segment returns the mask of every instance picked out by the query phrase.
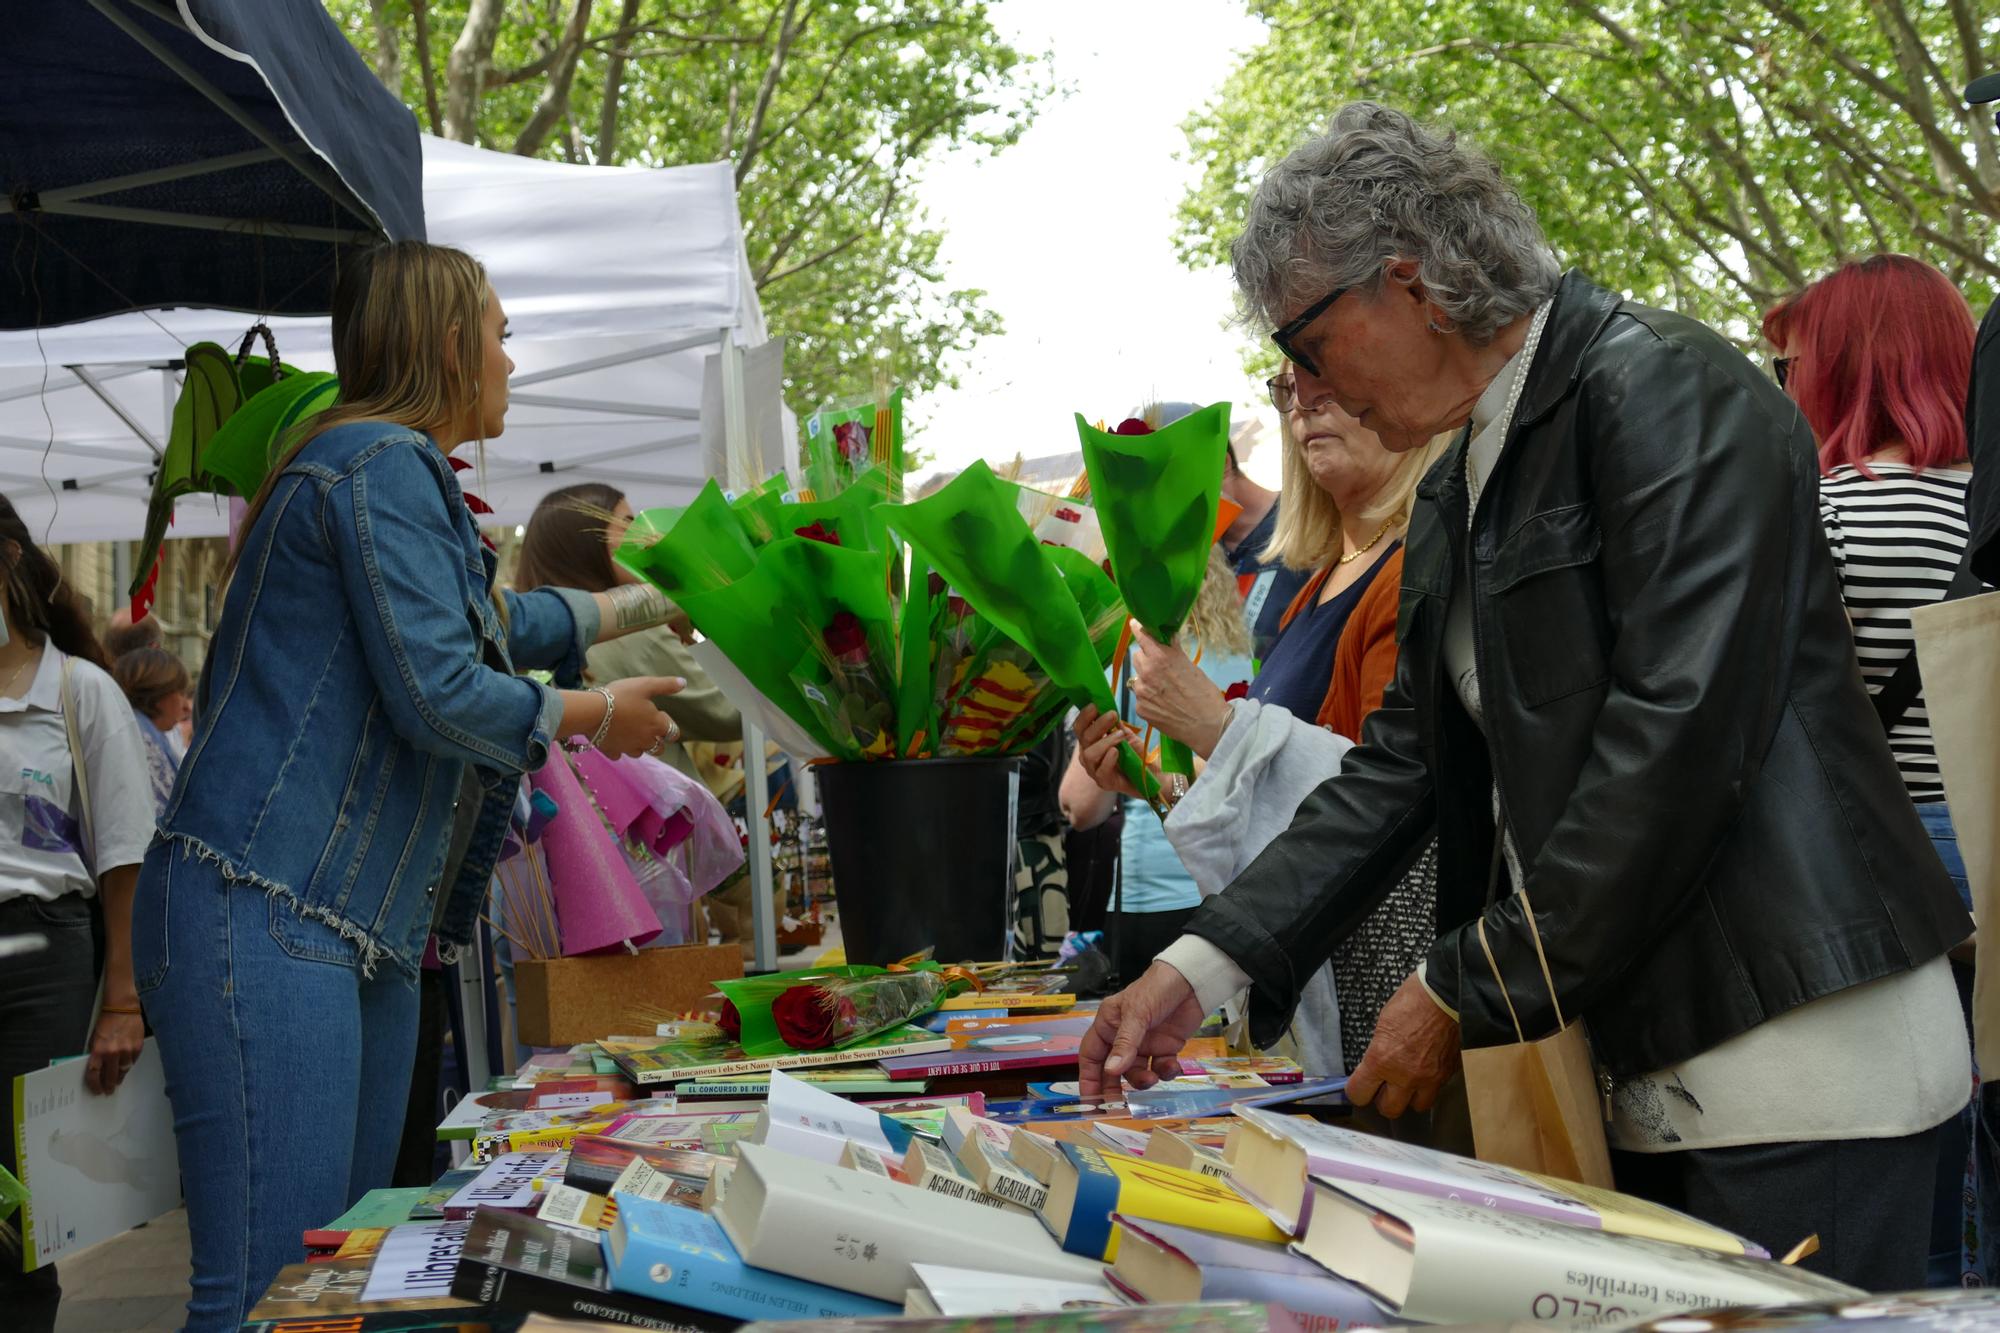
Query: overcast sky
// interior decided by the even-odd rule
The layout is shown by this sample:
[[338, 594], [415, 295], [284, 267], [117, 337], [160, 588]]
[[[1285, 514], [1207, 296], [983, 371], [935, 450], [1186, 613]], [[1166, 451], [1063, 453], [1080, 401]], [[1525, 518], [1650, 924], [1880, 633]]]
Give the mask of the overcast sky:
[[[1233, 309], [1226, 270], [1189, 271], [1176, 260], [1171, 243], [1176, 205], [1195, 174], [1181, 129], [1184, 118], [1212, 95], [1239, 52], [1260, 42], [1263, 30], [1235, 0], [1002, 0], [990, 10], [996, 24], [1021, 50], [1052, 52], [1055, 76], [1073, 91], [1048, 105], [1019, 143], [995, 157], [960, 155], [929, 166], [918, 194], [947, 238], [943, 252], [952, 286], [983, 288], [1008, 330], [979, 344], [961, 389], [928, 395], [910, 414], [937, 469], [1064, 452], [1077, 448], [1071, 412], [1114, 421], [1145, 400], [1234, 401], [1243, 412], [1261, 392], [1241, 371], [1238, 333], [1224, 326]], [[1276, 450], [1263, 449], [1248, 468], [1276, 480]]]

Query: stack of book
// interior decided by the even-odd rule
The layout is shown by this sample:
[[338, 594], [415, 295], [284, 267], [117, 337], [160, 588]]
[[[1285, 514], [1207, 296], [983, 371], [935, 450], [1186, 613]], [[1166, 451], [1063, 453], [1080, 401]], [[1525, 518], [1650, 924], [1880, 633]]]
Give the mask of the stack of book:
[[[308, 1261], [287, 1269], [253, 1313], [251, 1328], [533, 1330], [544, 1318], [653, 1329], [947, 1329], [991, 1333], [1086, 1329], [1338, 1330], [1407, 1324], [1582, 1325], [1741, 1306], [1831, 1311], [1859, 1293], [1774, 1259], [1746, 1239], [1642, 1201], [1379, 1138], [1299, 1112], [1339, 1115], [1343, 1085], [1275, 1057], [1231, 1057], [1204, 1038], [1182, 1052], [1181, 1079], [1106, 1101], [1084, 1101], [1064, 1073], [1091, 1018], [1050, 996], [1021, 994], [1033, 1007], [955, 1008], [847, 1051], [747, 1059], [707, 1029], [606, 1041], [547, 1056], [455, 1110], [439, 1128], [467, 1161], [426, 1190], [377, 1191], [303, 1238]], [[1916, 1327], [1938, 1327], [1972, 1307], [1919, 1302]], [[963, 1081], [999, 1076], [1004, 1098]]]

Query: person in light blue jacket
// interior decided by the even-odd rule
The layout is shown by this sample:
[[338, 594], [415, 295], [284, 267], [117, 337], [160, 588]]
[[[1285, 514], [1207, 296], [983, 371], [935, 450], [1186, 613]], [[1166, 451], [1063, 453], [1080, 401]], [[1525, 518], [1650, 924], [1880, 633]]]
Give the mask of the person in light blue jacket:
[[431, 931], [448, 957], [470, 942], [522, 774], [540, 767], [555, 741], [582, 736], [610, 754], [636, 754], [669, 742], [673, 726], [651, 701], [679, 683], [646, 677], [588, 690], [549, 687], [514, 674], [539, 667], [574, 685], [590, 643], [659, 620], [666, 603], [648, 588], [597, 596], [568, 590], [494, 594], [495, 562], [455, 477], [453, 450], [501, 433], [508, 400], [504, 313], [479, 264], [460, 251], [403, 241], [347, 261], [335, 293], [332, 333], [341, 395], [276, 465], [247, 511], [197, 695], [197, 728], [140, 876], [133, 916], [134, 971], [141, 1003], [157, 1035], [173, 1107], [193, 1245], [190, 1331], [235, 1330], [282, 1265], [298, 1256], [301, 1230], [325, 1224], [368, 1189], [388, 1184], [402, 1126], [418, 1025], [418, 972]]

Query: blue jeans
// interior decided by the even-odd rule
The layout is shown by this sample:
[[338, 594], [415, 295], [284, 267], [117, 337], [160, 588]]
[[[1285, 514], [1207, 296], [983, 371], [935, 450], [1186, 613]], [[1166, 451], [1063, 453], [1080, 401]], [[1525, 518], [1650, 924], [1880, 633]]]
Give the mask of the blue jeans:
[[1960, 851], [1949, 807], [1946, 802], [1929, 802], [1916, 805], [1916, 811], [1942, 862], [1958, 891], [1965, 906], [1970, 910], [1971, 902], [1966, 867]]
[[328, 1223], [368, 1189], [389, 1185], [405, 1115], [418, 1023], [419, 992], [398, 968], [384, 966], [365, 979], [356, 964], [355, 946], [330, 926], [298, 916], [283, 899], [223, 879], [214, 866], [175, 844], [154, 843], [144, 861], [133, 912], [134, 968], [143, 1005], [159, 1042], [173, 1114], [193, 1247], [188, 1333], [233, 1333], [283, 1265], [303, 1259], [301, 1232]]

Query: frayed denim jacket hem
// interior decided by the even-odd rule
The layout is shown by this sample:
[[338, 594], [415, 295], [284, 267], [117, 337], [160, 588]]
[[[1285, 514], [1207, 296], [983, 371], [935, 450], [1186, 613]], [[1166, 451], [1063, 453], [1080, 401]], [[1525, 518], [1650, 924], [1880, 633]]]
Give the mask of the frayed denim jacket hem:
[[[161, 823], [161, 836], [217, 866], [225, 882], [258, 888], [352, 944], [354, 965], [372, 975], [383, 959], [414, 976], [433, 928], [446, 952], [471, 941], [522, 776], [545, 763], [563, 712], [558, 691], [515, 675], [516, 669], [547, 668], [561, 687], [580, 683], [585, 652], [601, 626], [593, 598], [571, 590], [492, 593], [495, 569], [443, 452], [424, 434], [381, 422], [356, 422], [316, 436], [283, 470], [243, 544], [199, 686], [197, 731]], [[478, 794], [472, 834], [452, 883], [442, 883], [462, 790]]]

